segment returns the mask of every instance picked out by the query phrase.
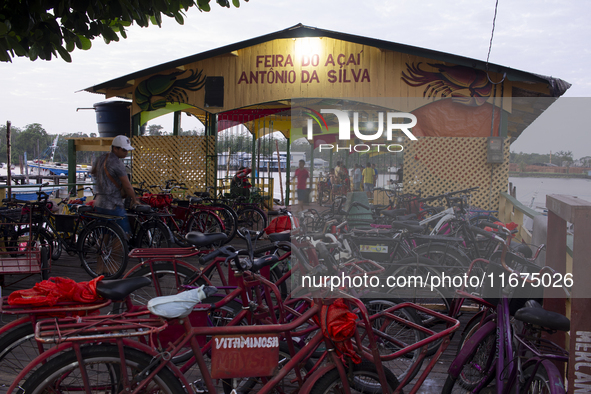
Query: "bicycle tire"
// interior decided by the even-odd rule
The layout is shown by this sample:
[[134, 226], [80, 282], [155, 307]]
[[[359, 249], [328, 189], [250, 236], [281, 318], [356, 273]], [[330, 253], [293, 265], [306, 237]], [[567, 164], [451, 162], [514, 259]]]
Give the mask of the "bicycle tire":
[[40, 252], [40, 269], [41, 279], [44, 280], [48, 280], [50, 276], [49, 252], [49, 250], [46, 246], [42, 246]]
[[243, 207], [238, 214], [238, 227], [240, 228], [245, 227], [250, 230], [259, 231], [263, 231], [268, 225], [267, 221], [267, 217], [265, 213], [260, 208], [256, 207]]
[[22, 227], [14, 234], [12, 236], [7, 249], [10, 253], [10, 257], [16, 257], [23, 256], [25, 252], [23, 251], [27, 246], [28, 240], [31, 238], [34, 244], [30, 247], [34, 247], [37, 245], [47, 246], [51, 252], [53, 249], [53, 237], [44, 229], [36, 225], [29, 227], [28, 225]]
[[[61, 354], [50, 360], [33, 373], [22, 385], [23, 391], [28, 394], [38, 394], [47, 392], [52, 389], [56, 392], [65, 392], [82, 390], [81, 373], [75, 352], [71, 350]], [[121, 357], [117, 346], [93, 344], [80, 349], [84, 360], [85, 371], [88, 375], [92, 393], [119, 392], [121, 373]], [[150, 382], [143, 392], [156, 392], [166, 394], [174, 394], [186, 392], [182, 385], [168, 367], [164, 367]], [[137, 375], [148, 367], [153, 358], [152, 356], [132, 348], [123, 347], [129, 384]]]
[[[549, 376], [550, 374], [546, 368], [557, 368], [553, 364], [550, 366], [543, 362], [538, 365], [534, 375], [535, 363], [525, 368], [523, 372], [523, 386], [519, 388], [519, 393], [558, 393], [560, 388], [552, 386], [549, 381]], [[534, 374], [533, 379], [527, 388], [525, 385], [530, 379]], [[558, 371], [553, 374], [558, 377], [561, 375]], [[564, 384], [561, 389], [564, 394]]]
[[[357, 364], [353, 364], [352, 371], [352, 382], [349, 382], [352, 393], [369, 393], [376, 394], [382, 392], [382, 387], [379, 381], [379, 376], [375, 365], [367, 361]], [[343, 391], [338, 391], [342, 382], [341, 378], [337, 369], [330, 369], [326, 374], [319, 378], [310, 390], [310, 394], [329, 394]], [[390, 391], [393, 392], [398, 386], [398, 381], [392, 372], [384, 368], [385, 375]], [[363, 382], [361, 378], [372, 379], [372, 382]]]
[[[411, 373], [409, 381], [413, 379], [420, 370], [423, 360], [419, 361], [421, 349], [416, 350], [396, 359], [382, 362], [383, 366], [391, 371], [400, 383], [408, 374], [411, 368], [417, 363], [420, 363]], [[407, 327], [393, 320], [381, 331], [392, 337], [410, 345], [416, 343], [425, 338], [425, 334], [418, 330]], [[406, 301], [399, 299], [369, 299], [361, 298], [366, 306], [369, 316]], [[413, 308], [402, 308], [393, 313], [417, 325], [421, 325], [421, 319]], [[378, 348], [381, 354], [390, 354], [402, 349], [390, 343], [381, 343], [378, 337]], [[383, 319], [381, 318], [373, 321], [375, 329], [381, 329]]]
[[455, 246], [449, 243], [433, 242], [429, 242], [417, 246], [412, 251], [419, 255], [419, 256], [428, 258], [436, 262], [438, 269], [448, 275], [461, 274], [465, 273], [471, 262], [470, 258]]
[[[391, 297], [409, 301], [425, 306], [431, 305], [437, 312], [444, 314], [448, 314], [452, 298], [451, 291], [438, 287], [433, 288], [422, 286], [415, 281], [411, 283], [411, 278], [419, 277], [426, 281], [429, 277], [440, 276], [440, 272], [435, 262], [429, 258], [419, 257], [407, 257], [390, 265], [384, 276], [393, 278], [406, 277], [409, 281], [407, 287], [391, 287], [388, 291]], [[428, 327], [436, 323], [439, 320], [431, 315], [418, 313], [422, 320], [422, 325]]]
[[470, 393], [479, 385], [483, 384], [485, 386], [489, 384], [495, 377], [494, 370], [496, 369], [494, 363], [496, 346], [496, 330], [491, 330], [484, 338], [483, 340], [473, 345], [472, 353], [467, 359], [457, 377], [450, 374], [447, 378], [441, 393], [443, 394], [460, 393]]
[[130, 296], [133, 304], [138, 305], [147, 305], [149, 300], [158, 296], [164, 296], [178, 294], [186, 279], [199, 271], [190, 269], [187, 266], [174, 264], [168, 261], [153, 262], [151, 266], [147, 264], [134, 266], [126, 275], [125, 278], [134, 277], [149, 277], [152, 281], [152, 285], [144, 287], [133, 292]]
[[330, 189], [329, 189], [326, 187], [319, 191], [319, 197], [318, 195], [319, 202], [321, 206], [328, 203], [330, 201], [331, 193]]
[[[224, 225], [221, 219], [215, 214], [209, 211], [204, 210], [193, 213], [190, 218], [187, 222], [186, 229], [186, 233], [193, 231], [198, 231], [204, 234], [223, 233], [224, 231]], [[219, 247], [224, 243], [221, 241], [212, 245]]]
[[63, 249], [62, 242], [59, 237], [58, 237], [54, 231], [54, 228], [46, 223], [45, 222], [44, 228], [46, 232], [50, 235], [52, 239], [51, 260], [54, 261], [58, 260], [61, 256]]
[[161, 221], [151, 220], [143, 224], [138, 234], [136, 242], [136, 247], [141, 248], [167, 248], [172, 247], [169, 228]]
[[[236, 386], [236, 392], [243, 394], [257, 393], [261, 387], [265, 384], [265, 380], [272, 378], [269, 377], [263, 379], [255, 377], [251, 378], [245, 378]], [[295, 375], [291, 374], [287, 374], [275, 387], [278, 387], [272, 392], [279, 393], [293, 392], [298, 387], [294, 384], [290, 384], [289, 380], [295, 379]], [[279, 344], [279, 353], [278, 370], [290, 360], [291, 360], [288, 344], [282, 340]], [[314, 363], [308, 358], [300, 371], [304, 377], [314, 366]], [[232, 385], [231, 380], [226, 379], [222, 379], [223, 390], [225, 394], [231, 394], [232, 390]], [[294, 347], [297, 353], [299, 349], [294, 343]]]
[[224, 225], [224, 232], [228, 237], [224, 244], [228, 243], [236, 236], [236, 232], [238, 227], [238, 217], [235, 211], [229, 206], [225, 204], [217, 202], [213, 202], [209, 206], [215, 209], [215, 213], [219, 216], [222, 221]]
[[[13, 328], [0, 337], [0, 375], [5, 383], [11, 384], [16, 378], [19, 373], [34, 359], [39, 355], [39, 349], [34, 334], [34, 327], [28, 320], [26, 323]], [[1, 388], [0, 392], [5, 392]]]
[[[110, 222], [94, 221], [84, 230], [79, 239], [77, 247], [82, 266], [89, 275], [94, 278], [104, 274], [105, 279], [116, 279], [122, 276], [127, 266], [129, 249], [127, 241], [123, 231], [119, 225]], [[97, 272], [101, 262], [104, 266], [102, 272]]]

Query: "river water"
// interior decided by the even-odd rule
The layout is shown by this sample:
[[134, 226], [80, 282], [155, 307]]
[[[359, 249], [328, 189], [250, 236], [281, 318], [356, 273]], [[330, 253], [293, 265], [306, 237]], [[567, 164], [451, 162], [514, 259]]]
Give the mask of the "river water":
[[[546, 195], [551, 194], [562, 194], [571, 195], [591, 202], [591, 179], [569, 178], [509, 177], [509, 181], [516, 187], [516, 194], [517, 200], [527, 206], [538, 207], [545, 207]], [[281, 192], [279, 176], [278, 172], [264, 173], [259, 174], [265, 177], [270, 176], [274, 178], [274, 198], [281, 198]], [[378, 187], [384, 187], [389, 179], [395, 179], [397, 175], [391, 174], [378, 174]], [[284, 191], [286, 187], [286, 174], [281, 172], [281, 179]], [[218, 177], [226, 177], [225, 171], [218, 171]], [[21, 173], [18, 167], [13, 170], [13, 175]], [[0, 170], [0, 175], [6, 175], [6, 167]], [[315, 171], [314, 176], [316, 177], [320, 171]], [[233, 175], [235, 172], [231, 170], [230, 174]]]
[[[517, 200], [527, 206], [538, 207], [545, 207], [546, 195], [551, 194], [560, 194], [571, 195], [591, 202], [591, 179], [567, 178], [509, 177], [509, 181], [516, 187], [516, 194]], [[279, 175], [276, 171], [269, 174], [265, 172], [260, 174], [265, 177], [269, 175], [274, 178], [274, 198], [280, 199], [281, 195], [281, 191], [279, 179]], [[378, 186], [382, 187], [386, 185], [388, 180], [397, 176], [393, 174], [378, 174]], [[285, 190], [286, 180], [286, 173], [281, 173], [283, 189]], [[225, 171], [219, 171], [219, 177], [225, 177]], [[314, 171], [314, 177], [318, 175], [320, 171]], [[232, 170], [229, 174], [233, 175]]]
[[546, 195], [551, 194], [560, 194], [576, 196], [591, 203], [591, 179], [571, 178], [564, 178], [510, 177], [509, 180], [516, 188], [516, 199], [528, 207], [545, 207], [546, 201]]

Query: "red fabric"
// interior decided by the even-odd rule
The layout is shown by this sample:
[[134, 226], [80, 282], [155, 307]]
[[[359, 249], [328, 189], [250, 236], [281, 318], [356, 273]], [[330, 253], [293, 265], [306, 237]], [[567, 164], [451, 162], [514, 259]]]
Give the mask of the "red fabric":
[[297, 190], [306, 189], [307, 187], [306, 183], [309, 176], [309, 172], [305, 169], [297, 168], [295, 171], [295, 176], [297, 180]]
[[163, 208], [171, 205], [172, 201], [172, 196], [165, 194], [148, 194], [140, 197], [141, 202], [145, 204], [149, 205], [154, 208]]
[[328, 306], [324, 305], [321, 309], [321, 317], [319, 323], [317, 316], [314, 319], [321, 329], [325, 337], [329, 339], [334, 343], [337, 350], [337, 354], [344, 360], [344, 356], [350, 357], [354, 363], [358, 364], [362, 361], [360, 357], [354, 350], [351, 339], [355, 334], [357, 326], [356, 321], [358, 317], [355, 313], [350, 312], [348, 307], [345, 303], [343, 299], [337, 299], [334, 303]]
[[[513, 222], [507, 223], [507, 224], [497, 221], [498, 222], [494, 222], [494, 224], [505, 227], [506, 228], [511, 231], [515, 230], [518, 226], [519, 225]], [[498, 230], [487, 226], [483, 228], [487, 231], [492, 231], [496, 232]]]
[[10, 294], [7, 302], [11, 305], [46, 306], [54, 306], [57, 302], [70, 301], [85, 303], [91, 303], [101, 299], [96, 290], [96, 283], [103, 279], [104, 275], [87, 282], [77, 282], [68, 278], [55, 277], [38, 283], [31, 289], [18, 290]]
[[274, 218], [270, 223], [268, 227], [264, 230], [266, 234], [276, 233], [281, 232], [288, 230], [291, 230], [291, 224], [290, 220], [288, 216], [280, 216], [275, 218]]

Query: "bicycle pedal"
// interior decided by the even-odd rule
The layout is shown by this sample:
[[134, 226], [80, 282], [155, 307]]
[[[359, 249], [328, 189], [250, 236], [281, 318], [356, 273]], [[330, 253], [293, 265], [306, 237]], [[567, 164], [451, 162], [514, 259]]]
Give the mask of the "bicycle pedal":
[[208, 393], [208, 390], [205, 385], [202, 379], [197, 379], [199, 380], [194, 381], [191, 385], [195, 393]]

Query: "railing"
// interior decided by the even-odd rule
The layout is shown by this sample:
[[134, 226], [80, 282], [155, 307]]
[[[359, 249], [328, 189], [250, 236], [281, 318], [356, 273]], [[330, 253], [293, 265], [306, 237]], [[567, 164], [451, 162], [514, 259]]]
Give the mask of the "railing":
[[[40, 184], [30, 184], [26, 185], [0, 185], [0, 201], [7, 197], [6, 192], [7, 189], [17, 189], [28, 188], [32, 189], [34, 188], [38, 190]], [[59, 183], [61, 184], [49, 185], [47, 187], [66, 187], [69, 189], [79, 186], [93, 186], [95, 183]], [[78, 197], [82, 197], [84, 192], [81, 190], [77, 192]], [[59, 199], [59, 190], [57, 196]]]

